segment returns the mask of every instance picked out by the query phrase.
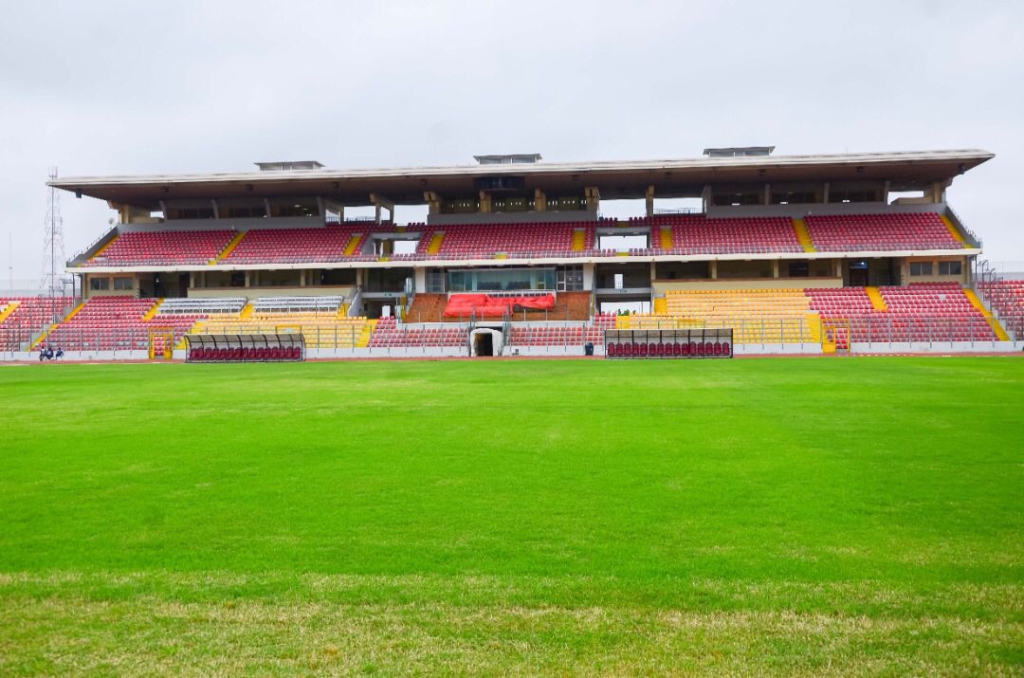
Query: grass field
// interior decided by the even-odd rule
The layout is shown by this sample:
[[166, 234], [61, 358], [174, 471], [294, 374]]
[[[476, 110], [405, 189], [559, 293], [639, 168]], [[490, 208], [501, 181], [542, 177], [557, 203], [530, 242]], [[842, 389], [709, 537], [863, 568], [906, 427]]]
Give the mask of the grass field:
[[1021, 675], [1024, 670], [1024, 359], [859, 358], [657, 362], [547, 361], [350, 362], [278, 365], [38, 366], [0, 369], [0, 675], [435, 674]]

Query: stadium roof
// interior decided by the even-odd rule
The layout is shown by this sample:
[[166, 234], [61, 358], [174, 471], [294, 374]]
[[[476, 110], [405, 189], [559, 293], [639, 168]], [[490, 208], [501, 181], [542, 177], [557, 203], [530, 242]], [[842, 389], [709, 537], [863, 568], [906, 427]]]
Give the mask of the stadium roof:
[[156, 208], [161, 200], [221, 198], [316, 196], [332, 199], [342, 204], [365, 205], [371, 192], [398, 204], [423, 204], [426, 190], [445, 198], [475, 194], [478, 179], [505, 175], [523, 177], [523, 190], [538, 188], [555, 195], [581, 192], [584, 187], [596, 187], [604, 199], [641, 198], [652, 184], [660, 197], [694, 197], [707, 184], [846, 181], [890, 181], [894, 190], [944, 182], [994, 157], [991, 152], [975, 149], [955, 150], [746, 157], [705, 157], [685, 159], [448, 166], [380, 169], [326, 169], [171, 175], [152, 175], [60, 178], [47, 184], [78, 194], [122, 204]]

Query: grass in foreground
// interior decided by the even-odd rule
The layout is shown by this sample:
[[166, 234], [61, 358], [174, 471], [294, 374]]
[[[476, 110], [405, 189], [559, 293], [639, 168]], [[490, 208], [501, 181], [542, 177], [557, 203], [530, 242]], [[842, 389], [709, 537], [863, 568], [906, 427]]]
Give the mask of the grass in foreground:
[[597, 361], [353, 363], [241, 366], [48, 366], [0, 370], [0, 407], [5, 423], [0, 483], [0, 674], [421, 673], [542, 673], [1020, 674], [1024, 665], [1024, 361], [1016, 359], [875, 359], [620, 363]]

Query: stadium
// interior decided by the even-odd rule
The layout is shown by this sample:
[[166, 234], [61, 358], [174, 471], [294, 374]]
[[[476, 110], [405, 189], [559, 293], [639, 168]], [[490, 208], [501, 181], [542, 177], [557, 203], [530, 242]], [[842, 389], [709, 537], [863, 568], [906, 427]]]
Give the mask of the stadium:
[[7, 3], [0, 32], [0, 677], [417, 676], [877, 676], [1024, 676], [1024, 247], [1019, 190], [1023, 180], [1024, 3], [580, 2], [135, 2], [99, 0], [87, 3]]
[[[957, 216], [946, 196], [956, 179], [994, 156], [979, 150], [785, 156], [770, 147], [708, 148], [698, 159], [545, 163], [539, 154], [479, 155], [472, 166], [331, 170], [314, 161], [257, 163], [258, 171], [220, 174], [61, 178], [50, 185], [81, 198], [103, 200], [117, 213], [116, 224], [66, 264], [77, 281], [74, 297], [0, 299], [0, 347], [6, 360], [36, 360], [42, 347], [57, 346], [68, 360], [131, 360], [250, 361], [376, 357], [575, 356], [591, 353], [609, 358], [681, 358], [763, 354], [1020, 352], [1024, 315], [1024, 287], [985, 270], [981, 239]], [[602, 202], [630, 201], [644, 210], [628, 217], [602, 217]], [[396, 205], [426, 208], [426, 223], [395, 223]], [[373, 217], [346, 218], [346, 210], [372, 208]]]

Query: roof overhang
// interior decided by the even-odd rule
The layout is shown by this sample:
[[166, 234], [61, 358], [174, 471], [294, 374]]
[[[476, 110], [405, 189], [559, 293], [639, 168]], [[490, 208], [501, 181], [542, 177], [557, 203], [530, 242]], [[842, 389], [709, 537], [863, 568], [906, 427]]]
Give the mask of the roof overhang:
[[113, 203], [157, 210], [161, 200], [318, 196], [349, 205], [367, 205], [370, 192], [399, 204], [423, 204], [427, 190], [442, 197], [474, 195], [477, 179], [505, 175], [523, 176], [525, 190], [541, 189], [550, 195], [582, 193], [584, 187], [596, 187], [603, 199], [641, 199], [652, 184], [658, 197], [697, 197], [706, 184], [738, 184], [861, 181], [889, 181], [896, 190], [949, 181], [995, 156], [987, 150], [960, 150], [716, 158], [633, 161], [617, 161], [341, 170], [326, 169], [198, 174], [88, 177], [68, 177], [49, 182], [50, 186]]

